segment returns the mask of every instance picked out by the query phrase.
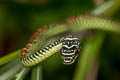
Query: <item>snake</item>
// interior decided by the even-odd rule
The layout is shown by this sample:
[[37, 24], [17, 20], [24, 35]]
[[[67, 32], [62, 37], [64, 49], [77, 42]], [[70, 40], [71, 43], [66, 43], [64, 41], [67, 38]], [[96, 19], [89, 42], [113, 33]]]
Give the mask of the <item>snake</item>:
[[34, 66], [42, 62], [48, 58], [49, 57], [58, 52], [60, 52], [63, 62], [63, 64], [69, 65], [70, 64], [74, 63], [74, 62], [77, 57], [81, 47], [80, 46], [80, 39], [71, 35], [64, 36], [57, 40], [53, 42], [42, 48], [41, 47], [45, 40], [44, 38], [46, 37], [46, 39], [50, 38], [54, 36], [56, 36], [63, 33], [76, 32], [80, 32], [86, 30], [90, 30], [94, 29], [98, 30], [97, 29], [105, 31], [110, 32], [120, 33], [120, 29], [119, 25], [120, 25], [119, 23], [111, 20], [110, 19], [97, 16], [79, 15], [81, 16], [73, 16], [70, 18], [66, 20], [59, 24], [48, 25], [44, 25], [42, 28], [38, 28], [37, 32], [34, 33], [31, 39], [26, 45], [25, 47], [21, 49], [20, 56], [20, 62], [23, 66], [28, 67]]
[[[33, 54], [27, 55], [26, 52], [27, 54], [27, 49], [25, 48], [22, 49], [21, 54], [21, 63], [22, 65], [27, 67], [36, 65], [37, 64], [43, 61], [57, 52], [60, 51], [61, 57], [62, 55], [63, 64], [69, 65], [70, 64], [74, 63], [75, 60], [78, 55], [78, 54], [80, 50], [80, 39], [72, 36], [73, 35], [69, 35], [65, 37], [63, 37], [57, 40], [52, 43], [51, 43], [42, 49], [38, 51]], [[32, 47], [32, 44], [27, 44], [27, 47], [31, 45]]]

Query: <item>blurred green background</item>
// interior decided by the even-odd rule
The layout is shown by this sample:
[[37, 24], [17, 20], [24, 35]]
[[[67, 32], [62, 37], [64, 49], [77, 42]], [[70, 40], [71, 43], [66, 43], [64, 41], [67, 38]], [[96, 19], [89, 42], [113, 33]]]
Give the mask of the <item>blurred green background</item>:
[[[24, 47], [27, 42], [28, 42], [32, 35], [37, 29], [37, 28], [42, 27], [42, 25], [55, 23], [63, 20], [70, 16], [74, 15], [81, 14], [89, 13], [96, 8], [95, 1], [93, 0], [7, 0], [3, 1], [1, 0], [0, 3], [0, 57], [1, 57], [7, 54], [23, 47]], [[97, 58], [98, 58], [96, 63], [98, 64], [97, 79], [98, 80], [120, 80], [120, 35], [112, 34], [113, 33], [108, 33], [105, 35], [105, 39], [103, 44], [100, 53]], [[43, 63], [43, 80], [72, 80], [72, 79], [75, 69], [77, 62], [76, 60], [75, 63], [71, 65], [67, 65], [62, 64], [62, 62], [60, 54], [56, 54], [54, 55], [45, 61]], [[120, 19], [120, 10], [112, 17], [115, 19]], [[101, 0], [97, 0], [99, 1]]]

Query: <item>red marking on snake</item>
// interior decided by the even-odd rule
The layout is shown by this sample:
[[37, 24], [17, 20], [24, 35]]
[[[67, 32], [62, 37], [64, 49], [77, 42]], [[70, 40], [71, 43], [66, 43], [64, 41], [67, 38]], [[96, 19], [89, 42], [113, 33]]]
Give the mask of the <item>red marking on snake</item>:
[[75, 16], [70, 16], [71, 20], [74, 21], [75, 21], [77, 17]]

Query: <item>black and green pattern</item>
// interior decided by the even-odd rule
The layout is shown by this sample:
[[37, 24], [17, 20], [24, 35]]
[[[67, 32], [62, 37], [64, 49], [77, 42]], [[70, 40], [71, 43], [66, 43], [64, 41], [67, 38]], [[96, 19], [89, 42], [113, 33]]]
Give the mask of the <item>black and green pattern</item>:
[[62, 43], [63, 39], [60, 39], [56, 41], [55, 42], [50, 44], [44, 48], [38, 51], [33, 54], [28, 55], [27, 57], [21, 58], [21, 64], [25, 66], [32, 66], [37, 64], [41, 62], [50, 56], [59, 51], [62, 47]]
[[21, 57], [21, 64], [28, 67], [31, 66], [33, 66], [41, 62], [52, 55], [61, 50], [62, 57], [64, 65], [65, 64], [72, 64], [76, 58], [78, 54], [80, 47], [80, 43], [79, 39], [74, 37], [70, 35], [67, 37], [65, 37], [58, 40], [53, 43], [50, 44], [42, 49], [38, 51], [33, 54], [28, 55], [25, 57]]

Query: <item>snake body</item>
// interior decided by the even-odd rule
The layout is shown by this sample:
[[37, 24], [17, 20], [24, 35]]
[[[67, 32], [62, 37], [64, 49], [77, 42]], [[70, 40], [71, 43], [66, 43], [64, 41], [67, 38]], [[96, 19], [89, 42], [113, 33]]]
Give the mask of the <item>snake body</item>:
[[33, 54], [28, 55], [30, 56], [22, 57], [21, 59], [21, 63], [25, 66], [32, 66], [37, 64], [41, 62], [50, 56], [59, 51], [62, 47], [62, 43], [63, 39], [60, 39], [56, 41], [55, 42], [50, 44], [42, 49], [38, 51]]
[[[41, 62], [46, 59], [46, 58], [59, 51], [61, 51], [61, 54], [63, 61], [64, 64], [72, 64], [77, 56], [79, 52], [80, 48], [80, 46], [79, 39], [72, 37], [69, 36], [67, 37], [62, 38], [58, 40], [53, 43], [52, 43], [40, 50], [40, 49], [43, 45], [45, 41], [46, 41], [52, 37], [56, 36], [60, 34], [65, 34], [67, 32], [78, 32], [86, 30], [95, 29], [97, 29], [105, 31], [120, 33], [120, 28], [119, 23], [113, 21], [106, 18], [99, 17], [95, 16], [82, 15], [80, 16], [73, 16], [65, 21], [61, 24], [49, 25], [49, 28], [46, 24], [43, 28], [39, 28], [37, 32], [35, 32], [32, 38], [28, 44], [27, 44], [25, 48], [23, 48], [20, 54], [21, 54], [21, 59], [20, 61], [22, 65], [30, 67], [31, 66], [33, 66]], [[72, 44], [71, 45], [67, 44], [69, 43], [72, 42]], [[75, 45], [74, 42], [77, 42]], [[68, 43], [65, 43], [66, 42]]]
[[77, 38], [71, 37], [71, 34], [70, 36], [62, 38], [50, 44], [42, 49], [38, 51], [33, 54], [27, 55], [22, 56], [21, 59], [21, 64], [28, 67], [31, 66], [33, 66], [41, 62], [52, 55], [61, 50], [61, 53], [64, 65], [65, 64], [72, 64], [76, 58], [77, 56], [80, 44], [79, 39]]
[[[47, 28], [51, 28], [50, 27], [50, 26], [48, 27], [48, 25], [44, 25], [43, 28], [39, 28], [34, 34], [29, 42], [29, 43], [26, 44], [26, 47], [22, 48], [20, 55], [21, 56], [20, 58], [20, 62], [23, 66], [28, 67], [30, 67], [36, 65], [41, 62], [43, 61], [52, 55], [59, 51], [61, 52], [61, 54], [63, 61], [64, 64], [72, 64], [76, 58], [77, 57], [76, 51], [79, 51], [78, 50], [78, 48], [73, 50], [76, 50], [73, 56], [73, 52], [70, 53], [69, 51], [69, 55], [72, 55], [68, 57], [69, 56], [65, 56], [67, 55], [63, 53], [66, 53], [61, 51], [69, 50], [70, 51], [68, 47], [65, 48], [64, 45], [68, 45], [69, 44], [64, 44], [68, 38], [71, 39], [67, 42], [71, 41], [74, 42], [74, 37], [70, 37], [70, 36], [63, 37], [52, 43], [51, 43], [47, 46], [31, 54], [30, 51], [31, 53], [33, 49], [34, 50], [32, 46], [35, 46], [37, 42], [38, 42], [41, 37], [40, 38], [41, 34], [42, 33], [43, 33], [47, 30], [51, 30]], [[76, 17], [73, 17], [72, 15], [71, 20], [75, 20]], [[62, 23], [62, 24], [66, 24], [66, 21], [65, 21], [63, 22]], [[66, 58], [70, 58], [71, 59], [66, 59]], [[54, 26], [53, 24], [52, 29]], [[73, 45], [75, 44], [73, 43], [72, 43]]]

